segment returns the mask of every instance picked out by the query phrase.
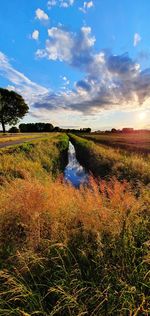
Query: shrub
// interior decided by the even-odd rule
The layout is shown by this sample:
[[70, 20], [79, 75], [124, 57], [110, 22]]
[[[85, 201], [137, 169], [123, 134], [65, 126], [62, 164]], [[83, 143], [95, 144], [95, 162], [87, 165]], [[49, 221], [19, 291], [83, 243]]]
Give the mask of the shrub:
[[11, 133], [19, 133], [20, 132], [19, 128], [18, 128], [14, 126], [10, 128], [8, 132]]

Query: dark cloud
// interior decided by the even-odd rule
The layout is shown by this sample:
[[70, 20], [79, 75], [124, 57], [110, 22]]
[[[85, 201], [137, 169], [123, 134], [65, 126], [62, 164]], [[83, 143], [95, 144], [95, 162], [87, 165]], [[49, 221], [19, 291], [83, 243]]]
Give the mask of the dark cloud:
[[128, 55], [128, 53], [124, 53], [126, 54], [118, 55], [119, 56], [113, 55], [108, 57], [107, 62], [108, 70], [113, 73], [116, 73], [121, 75], [125, 74], [134, 73], [136, 72], [136, 64]]

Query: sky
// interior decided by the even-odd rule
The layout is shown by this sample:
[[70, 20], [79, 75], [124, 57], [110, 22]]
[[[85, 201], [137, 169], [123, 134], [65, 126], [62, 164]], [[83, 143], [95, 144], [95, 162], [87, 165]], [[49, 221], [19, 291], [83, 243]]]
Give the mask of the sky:
[[0, 10], [0, 86], [17, 92], [22, 95], [29, 106], [30, 110], [22, 122], [49, 122], [56, 126], [67, 128], [75, 128], [90, 127], [94, 130], [104, 130], [114, 128], [132, 127], [136, 129], [141, 128], [150, 128], [150, 14], [150, 0], [44, 0], [2, 0]]

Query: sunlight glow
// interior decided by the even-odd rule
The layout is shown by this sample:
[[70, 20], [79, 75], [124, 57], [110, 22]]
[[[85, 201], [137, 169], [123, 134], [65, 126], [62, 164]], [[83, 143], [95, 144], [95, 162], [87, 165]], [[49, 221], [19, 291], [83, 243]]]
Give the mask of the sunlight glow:
[[138, 116], [140, 120], [144, 120], [146, 117], [146, 112], [141, 112], [137, 114], [139, 115]]

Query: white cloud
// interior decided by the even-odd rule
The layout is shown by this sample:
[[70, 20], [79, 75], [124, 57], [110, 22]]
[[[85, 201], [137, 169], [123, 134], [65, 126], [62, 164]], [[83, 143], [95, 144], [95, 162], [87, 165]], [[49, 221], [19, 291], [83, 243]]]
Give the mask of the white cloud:
[[64, 84], [65, 87], [69, 85], [70, 84], [70, 80], [65, 76], [61, 76], [59, 77], [63, 80]]
[[75, 0], [49, 0], [47, 4], [48, 4], [48, 8], [51, 9], [53, 7], [57, 6], [62, 8], [66, 8], [70, 7], [74, 4]]
[[89, 27], [82, 27], [80, 30], [79, 34], [73, 33], [63, 29], [61, 28], [53, 27], [50, 29], [48, 29], [48, 34], [50, 38], [51, 39], [47, 39], [45, 48], [44, 49], [40, 49], [36, 52], [36, 56], [40, 58], [45, 57], [46, 57], [51, 60], [55, 60], [64, 61], [77, 67], [76, 63], [81, 64], [82, 61], [87, 59], [89, 54], [88, 53], [95, 42], [95, 37], [91, 35], [91, 28]]
[[141, 37], [139, 33], [135, 33], [134, 35], [133, 46], [136, 47], [138, 45], [142, 38]]
[[83, 113], [89, 115], [97, 113], [103, 110], [130, 109], [136, 109], [141, 106], [147, 108], [150, 103], [150, 69], [145, 69], [143, 72], [139, 64], [130, 58], [128, 54], [114, 55], [106, 51], [94, 52], [95, 37], [91, 34], [92, 32], [90, 27], [85, 26], [80, 29], [79, 33], [75, 33], [56, 27], [48, 29], [48, 38], [46, 42], [45, 48], [37, 51], [37, 56], [41, 58], [46, 58], [50, 60], [65, 62], [69, 65], [75, 67], [80, 71], [85, 73], [84, 77], [75, 83], [73, 89], [69, 89], [69, 81], [66, 75], [61, 76], [63, 85], [57, 93], [49, 90], [33, 82], [21, 73], [14, 69], [5, 55], [0, 52], [0, 71], [2, 75], [10, 81], [11, 85], [15, 87], [16, 91], [20, 92], [32, 106], [34, 118], [38, 112], [47, 115], [56, 111], [58, 115], [62, 111], [78, 113]]
[[35, 13], [37, 19], [42, 20], [47, 20], [50, 18], [48, 16], [42, 9], [38, 8]]
[[38, 30], [34, 30], [31, 36], [33, 38], [31, 39], [38, 40], [39, 38], [39, 31]]
[[47, 4], [49, 9], [57, 5], [57, 0], [49, 0]]
[[13, 91], [14, 90], [21, 94], [30, 105], [36, 102], [41, 96], [45, 95], [50, 91], [44, 87], [32, 81], [23, 74], [15, 69], [10, 63], [9, 60], [6, 55], [1, 52], [0, 53], [0, 75], [5, 78], [12, 84], [7, 86], [9, 89], [13, 87]]
[[[58, 60], [62, 62], [65, 62], [81, 71], [86, 73], [85, 78], [75, 83], [73, 91], [66, 88], [64, 92], [54, 93], [34, 105], [37, 109], [44, 108], [47, 110], [62, 109], [71, 110], [89, 114], [100, 111], [103, 109], [119, 109], [136, 108], [141, 105], [148, 106], [150, 99], [150, 70], [141, 71], [140, 65], [130, 58], [127, 54], [117, 55], [113, 55], [105, 51], [101, 51], [96, 54], [93, 49], [96, 37], [92, 36], [90, 27], [85, 26], [80, 29], [79, 33], [73, 33], [60, 28], [52, 28], [47, 31], [50, 38], [46, 42], [45, 49], [37, 51], [37, 56], [46, 58], [52, 60]], [[66, 81], [67, 77], [65, 75], [63, 81]]]
[[87, 10], [93, 7], [94, 5], [93, 1], [87, 1], [89, 2], [85, 2], [83, 3], [83, 7], [79, 7], [79, 10], [83, 12], [83, 13], [87, 13]]

